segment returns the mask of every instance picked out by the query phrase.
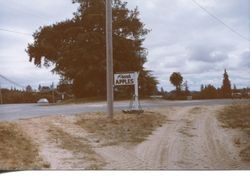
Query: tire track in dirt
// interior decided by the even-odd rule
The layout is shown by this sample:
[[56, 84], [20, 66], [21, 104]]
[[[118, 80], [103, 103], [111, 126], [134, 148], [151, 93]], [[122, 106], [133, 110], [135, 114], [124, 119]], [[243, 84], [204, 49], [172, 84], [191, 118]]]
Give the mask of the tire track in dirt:
[[103, 165], [102, 158], [96, 155], [89, 157], [93, 159], [98, 159], [94, 163], [85, 159], [87, 155], [83, 152], [77, 154], [72, 151], [64, 149], [58, 145], [61, 139], [54, 138], [53, 141], [48, 131], [55, 129], [62, 129], [66, 133], [72, 136], [72, 137], [80, 142], [84, 142], [91, 146], [91, 148], [99, 145], [93, 141], [96, 140], [92, 138], [88, 138], [88, 133], [82, 128], [74, 124], [74, 118], [68, 117], [67, 118], [63, 117], [44, 117], [42, 118], [38, 118], [26, 120], [21, 120], [20, 125], [39, 147], [41, 156], [46, 162], [50, 164], [50, 169], [88, 169], [92, 165], [98, 166]]
[[188, 108], [178, 108], [176, 113], [171, 117], [172, 123], [168, 123], [153, 136], [150, 137], [149, 140], [139, 145], [135, 152], [143, 159], [147, 161], [152, 168], [151, 169], [242, 169], [241, 161], [230, 136], [218, 125], [215, 112], [218, 110], [218, 107], [199, 107], [197, 112], [197, 107], [192, 109]]
[[118, 146], [112, 146], [98, 149], [97, 152], [105, 158], [108, 164], [105, 168], [108, 169], [242, 169], [244, 168], [238, 153], [233, 143], [232, 137], [222, 128], [219, 126], [219, 122], [216, 118], [216, 112], [221, 107], [215, 106], [207, 107], [190, 107], [172, 108], [170, 112], [169, 109], [157, 109], [156, 111], [166, 115], [168, 113], [168, 122], [156, 130], [147, 140], [133, 148], [129, 148]]
[[[178, 150], [177, 150], [180, 146], [183, 147], [182, 142], [181, 135], [178, 131], [185, 125], [185, 121], [182, 120], [185, 115], [187, 114], [190, 109], [190, 107], [185, 108], [177, 109], [175, 111], [170, 113], [170, 115], [168, 115], [168, 122], [162, 127], [157, 130], [153, 135], [148, 138], [148, 140], [137, 146], [136, 150], [135, 148], [135, 153], [143, 160], [147, 162], [150, 167], [151, 168], [144, 168], [147, 169], [164, 169], [168, 168], [172, 169], [176, 169], [175, 165], [178, 161], [179, 152], [182, 152], [183, 148]], [[163, 109], [159, 111], [164, 114], [168, 112]]]
[[[56, 138], [55, 141], [51, 141], [48, 133], [49, 127], [52, 124], [51, 119], [47, 118], [40, 118], [24, 120], [20, 120], [20, 125], [24, 130], [33, 140], [38, 146], [39, 148], [39, 152], [40, 156], [44, 159], [44, 161], [50, 164], [49, 170], [50, 169], [66, 169], [79, 168], [83, 168], [86, 167], [78, 162], [79, 161], [74, 160], [74, 154], [71, 152], [67, 150], [61, 148], [57, 146], [57, 142]], [[54, 122], [54, 118], [53, 116], [53, 120]]]
[[200, 167], [204, 167], [210, 169], [243, 169], [243, 164], [235, 147], [233, 141], [232, 137], [220, 126], [215, 113], [220, 109], [217, 107], [215, 107], [211, 110], [203, 109], [202, 113], [203, 117], [196, 120], [194, 125], [196, 126], [199, 132], [198, 136], [198, 140], [201, 146], [197, 149], [200, 149], [198, 157], [205, 153], [206, 153], [204, 157], [197, 158], [199, 159]]
[[[160, 160], [164, 160], [164, 155], [162, 155], [162, 154], [167, 146], [164, 146], [164, 140], [159, 140], [159, 138], [154, 136], [159, 136], [163, 137], [166, 132], [164, 127], [166, 124], [164, 126], [159, 128], [151, 135], [147, 141], [135, 147], [133, 147], [111, 146], [97, 149], [97, 152], [103, 156], [106, 160], [107, 164], [105, 168], [108, 169], [123, 169], [121, 170], [128, 169], [162, 169], [156, 161]], [[174, 112], [173, 108], [165, 110], [163, 115], [171, 114]], [[168, 130], [172, 130], [176, 128], [176, 123], [175, 125], [174, 123], [173, 128], [169, 128]], [[168, 125], [172, 123], [172, 119], [169, 119], [167, 125], [168, 123]], [[155, 149], [155, 145], [159, 146], [159, 148]], [[181, 112], [176, 112], [179, 113], [183, 113]]]

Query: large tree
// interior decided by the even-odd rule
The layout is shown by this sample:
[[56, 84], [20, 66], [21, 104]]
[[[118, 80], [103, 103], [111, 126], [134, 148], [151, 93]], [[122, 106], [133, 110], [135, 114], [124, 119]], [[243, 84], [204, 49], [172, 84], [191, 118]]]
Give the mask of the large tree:
[[[33, 34], [34, 42], [28, 45], [27, 52], [30, 57], [30, 61], [39, 66], [43, 65], [47, 67], [52, 65], [55, 67], [52, 71], [62, 76], [64, 79], [73, 81], [73, 91], [77, 97], [96, 96], [105, 95], [106, 89], [106, 72], [105, 27], [105, 0], [73, 0], [73, 3], [79, 3], [79, 8], [72, 19], [57, 23], [53, 25], [41, 27]], [[126, 7], [127, 3], [120, 0], [113, 0], [113, 30], [114, 72], [140, 71], [144, 81], [142, 84], [151, 90], [151, 86], [155, 88], [157, 83], [155, 79], [151, 76], [150, 72], [143, 69], [143, 64], [146, 62], [147, 52], [143, 46], [143, 42], [149, 31], [144, 25], [139, 18], [139, 13], [137, 8], [130, 10]], [[149, 94], [152, 92], [146, 92]]]
[[176, 93], [179, 94], [181, 90], [181, 86], [183, 81], [183, 78], [179, 72], [173, 72], [170, 77], [170, 81], [176, 88]]
[[227, 73], [226, 68], [223, 75], [223, 81], [221, 89], [221, 93], [223, 98], [230, 98], [231, 96], [232, 91], [231, 88], [231, 83], [229, 79], [229, 77]]

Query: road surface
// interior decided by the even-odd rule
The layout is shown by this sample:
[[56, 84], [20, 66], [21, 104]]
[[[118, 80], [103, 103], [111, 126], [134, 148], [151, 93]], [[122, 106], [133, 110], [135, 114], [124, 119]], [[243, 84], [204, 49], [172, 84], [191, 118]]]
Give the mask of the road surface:
[[[54, 115], [73, 115], [78, 113], [87, 112], [102, 112], [106, 111], [106, 102], [99, 102], [95, 103], [74, 104], [64, 105], [59, 105], [43, 106], [36, 104], [14, 104], [0, 105], [0, 121], [10, 120], [14, 120], [28, 118], [45, 116]], [[208, 106], [215, 105], [226, 105], [238, 102], [249, 102], [250, 104], [250, 99], [239, 100], [223, 99], [218, 100], [200, 100], [180, 101], [176, 101], [154, 100], [145, 100], [141, 101], [142, 108], [149, 108], [169, 106], [195, 106], [200, 105], [198, 106], [204, 105]], [[120, 101], [114, 103], [114, 109], [117, 110], [127, 109], [129, 106], [129, 101]]]

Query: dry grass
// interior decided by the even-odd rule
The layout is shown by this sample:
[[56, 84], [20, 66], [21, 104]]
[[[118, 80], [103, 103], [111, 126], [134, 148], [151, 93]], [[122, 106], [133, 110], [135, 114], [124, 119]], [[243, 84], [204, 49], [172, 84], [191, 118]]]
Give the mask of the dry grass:
[[240, 156], [241, 156], [243, 160], [250, 162], [250, 146], [248, 146], [248, 147], [244, 149], [240, 152]]
[[22, 131], [18, 126], [17, 124], [13, 123], [2, 122], [1, 124], [0, 122], [0, 170], [20, 170], [35, 169], [39, 169], [49, 167], [49, 165], [42, 162], [42, 161], [39, 156], [39, 153], [37, 147], [31, 141]]
[[191, 114], [197, 114], [202, 112], [202, 107], [196, 107], [192, 108], [189, 112]]
[[51, 127], [50, 128], [48, 131], [52, 140], [57, 142], [59, 147], [60, 147], [67, 150], [72, 151], [75, 155], [77, 157], [80, 159], [82, 159], [82, 158], [88, 162], [88, 165], [86, 169], [96, 170], [97, 169], [101, 169], [105, 164], [102, 158], [96, 154], [91, 145], [89, 145], [87, 140], [83, 138], [77, 138], [67, 133], [60, 128], [58, 127], [53, 127], [55, 126]]
[[225, 107], [220, 113], [219, 119], [223, 122], [225, 126], [223, 127], [234, 128], [240, 128], [247, 132], [250, 136], [250, 104], [237, 104], [239, 105], [234, 105]]
[[159, 113], [146, 112], [140, 115], [136, 114], [130, 114], [116, 113], [113, 119], [108, 119], [104, 113], [89, 114], [85, 114], [81, 115], [76, 123], [78, 125], [85, 129], [87, 132], [92, 133], [95, 137], [99, 138], [101, 145], [116, 145], [125, 143], [128, 144], [136, 144], [140, 143], [146, 139], [156, 128], [161, 127], [164, 122], [166, 122], [167, 118]]
[[[223, 111], [219, 112], [219, 120], [223, 123], [223, 127], [229, 128], [240, 129], [244, 131], [249, 137], [250, 139], [250, 104], [235, 104], [237, 105], [228, 106], [223, 109]], [[249, 142], [249, 146], [240, 152], [240, 156], [245, 160], [250, 161], [250, 140]], [[237, 140], [236, 139], [235, 144], [240, 145], [241, 141]]]

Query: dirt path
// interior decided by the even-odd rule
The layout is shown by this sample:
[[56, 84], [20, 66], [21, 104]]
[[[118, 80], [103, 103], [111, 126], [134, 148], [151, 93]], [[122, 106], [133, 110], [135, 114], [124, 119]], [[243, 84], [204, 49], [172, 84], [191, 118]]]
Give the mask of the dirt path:
[[249, 168], [241, 162], [236, 148], [231, 137], [218, 125], [218, 121], [215, 117], [215, 113], [218, 107], [187, 107], [183, 108], [176, 108], [171, 111], [162, 109], [156, 110], [164, 114], [168, 114], [169, 119], [167, 123], [156, 131], [144, 142], [132, 149], [127, 149], [124, 147], [112, 147], [100, 148], [98, 151], [107, 161], [106, 169], [240, 169]]
[[136, 152], [143, 160], [148, 161], [153, 168], [164, 169], [234, 169], [239, 168], [240, 159], [237, 152], [234, 148], [232, 141], [227, 135], [219, 126], [214, 113], [217, 109], [213, 107], [207, 108], [186, 108], [178, 109], [174, 116], [170, 116], [172, 121], [159, 130], [155, 135], [150, 137], [150, 139], [137, 147]]
[[[66, 133], [72, 136], [72, 138], [79, 139], [80, 143], [81, 142], [91, 143], [92, 148], [95, 146], [94, 139], [87, 140], [87, 132], [83, 129], [76, 125], [74, 125], [74, 117], [60, 117], [50, 117], [36, 118], [27, 120], [23, 120], [19, 123], [21, 126], [39, 147], [41, 156], [44, 160], [46, 162], [50, 164], [50, 169], [90, 169], [90, 165], [102, 165], [102, 158], [98, 156], [97, 157], [99, 160], [94, 163], [89, 163], [93, 161], [90, 161], [85, 158], [90, 158], [89, 156], [85, 156], [89, 153], [79, 152], [75, 153], [72, 151], [63, 148], [59, 146], [60, 140], [56, 138], [52, 139], [48, 131], [50, 130], [57, 129], [57, 128], [61, 129]], [[92, 159], [95, 159], [96, 156], [91, 156]]]
[[57, 141], [50, 141], [49, 138], [48, 129], [49, 131], [49, 125], [53, 124], [53, 120], [52, 122], [49, 118], [33, 118], [35, 119], [23, 120], [19, 123], [27, 134], [32, 138], [35, 143], [39, 146], [40, 152], [41, 157], [50, 165], [50, 169], [59, 169], [63, 167], [66, 169], [70, 169], [72, 165], [76, 165], [72, 159], [72, 164], [68, 162], [69, 158], [73, 158], [73, 153], [71, 152], [58, 147], [57, 145]]
[[216, 113], [220, 106], [203, 106], [199, 107], [178, 107], [163, 109], [163, 108], [153, 110], [165, 114], [168, 118], [167, 123], [158, 129], [145, 141], [138, 145], [133, 147], [123, 146], [109, 146], [103, 147], [83, 129], [74, 124], [74, 117], [69, 117], [37, 118], [29, 120], [23, 120], [20, 124], [40, 147], [40, 153], [46, 162], [50, 163], [50, 169], [87, 169], [90, 163], [84, 156], [84, 153], [77, 154], [68, 150], [60, 148], [57, 144], [57, 140], [51, 141], [48, 133], [49, 127], [53, 126], [61, 129], [76, 139], [83, 139], [91, 146], [95, 153], [95, 160], [102, 166], [101, 169], [126, 170], [137, 169], [227, 169], [249, 169], [249, 166], [242, 162], [239, 156], [239, 152], [233, 141], [233, 136], [220, 126], [216, 118]]

